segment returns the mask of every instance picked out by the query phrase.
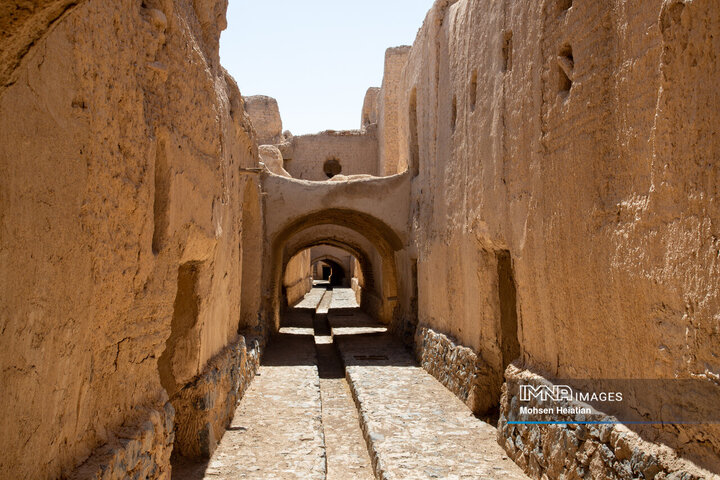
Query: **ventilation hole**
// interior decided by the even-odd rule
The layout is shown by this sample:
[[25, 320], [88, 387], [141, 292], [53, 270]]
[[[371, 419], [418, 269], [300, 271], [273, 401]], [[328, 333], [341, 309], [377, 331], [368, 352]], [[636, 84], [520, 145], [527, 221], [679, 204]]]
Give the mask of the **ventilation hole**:
[[342, 169], [341, 165], [338, 159], [332, 158], [325, 161], [323, 168], [324, 172], [329, 179], [341, 173]]
[[572, 7], [573, 3], [573, 0], [558, 0], [556, 6], [557, 4], [557, 10], [558, 14], [562, 13], [568, 10]]
[[574, 60], [571, 46], [565, 45], [560, 51], [557, 58], [558, 65], [557, 69], [558, 73], [558, 91], [561, 93], [565, 93], [569, 92], [572, 86], [572, 79], [574, 67]]
[[504, 34], [502, 51], [503, 61], [503, 72], [509, 72], [512, 68], [512, 53], [513, 48], [512, 43], [512, 38], [513, 34], [512, 31], [506, 31]]
[[452, 104], [451, 119], [451, 129], [453, 133], [455, 130], [457, 118], [457, 100], [456, 96], [453, 96]]
[[477, 69], [472, 74], [470, 84], [470, 110], [473, 111], [475, 110], [477, 94]]
[[413, 177], [417, 176], [419, 173], [419, 153], [418, 130], [417, 107], [417, 95], [416, 88], [413, 88], [411, 92], [409, 105], [410, 153], [410, 166]]

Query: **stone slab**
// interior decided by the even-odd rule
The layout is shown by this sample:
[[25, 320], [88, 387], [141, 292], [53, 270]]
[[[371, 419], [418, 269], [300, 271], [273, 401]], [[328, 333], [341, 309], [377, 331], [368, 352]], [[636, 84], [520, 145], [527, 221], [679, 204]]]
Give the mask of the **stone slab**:
[[325, 452], [322, 425], [322, 411], [319, 380], [315, 357], [315, 349], [312, 335], [280, 334], [272, 339], [263, 357], [262, 363], [254, 380], [241, 400], [231, 424], [203, 472], [189, 472], [184, 476], [172, 476], [181, 480], [200, 479], [283, 479], [309, 479], [326, 480]]
[[360, 420], [373, 462], [376, 478], [385, 480], [442, 478], [447, 479], [529, 479], [509, 458], [497, 442], [497, 429], [473, 416], [468, 407], [434, 378], [418, 366], [408, 351], [387, 333], [380, 332], [362, 333], [364, 329], [372, 328], [369, 319], [362, 313], [356, 313], [359, 326], [355, 335], [349, 325], [353, 320], [346, 315], [339, 316], [331, 312], [329, 318], [334, 337], [346, 366], [346, 376], [360, 413]]

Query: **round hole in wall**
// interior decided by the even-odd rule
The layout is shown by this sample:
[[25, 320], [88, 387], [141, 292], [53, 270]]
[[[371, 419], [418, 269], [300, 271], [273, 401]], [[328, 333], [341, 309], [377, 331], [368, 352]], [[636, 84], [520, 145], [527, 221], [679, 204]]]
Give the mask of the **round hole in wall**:
[[341, 165], [338, 159], [334, 158], [329, 158], [331, 159], [326, 160], [324, 164], [323, 169], [328, 178], [331, 178], [341, 173], [342, 169]]

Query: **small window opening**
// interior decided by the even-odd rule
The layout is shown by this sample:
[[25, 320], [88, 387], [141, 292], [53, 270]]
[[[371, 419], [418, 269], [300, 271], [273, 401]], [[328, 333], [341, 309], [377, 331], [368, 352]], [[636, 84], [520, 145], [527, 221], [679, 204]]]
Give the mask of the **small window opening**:
[[332, 158], [325, 161], [323, 168], [324, 172], [329, 179], [341, 173], [342, 169], [341, 165], [338, 159]]

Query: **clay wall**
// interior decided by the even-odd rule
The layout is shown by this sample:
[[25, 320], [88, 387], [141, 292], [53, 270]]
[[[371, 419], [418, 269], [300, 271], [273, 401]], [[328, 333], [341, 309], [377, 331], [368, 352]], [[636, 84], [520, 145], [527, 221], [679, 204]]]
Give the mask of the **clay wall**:
[[[260, 249], [261, 203], [249, 203], [254, 212], [243, 211], [243, 192], [257, 188], [256, 175], [242, 170], [257, 165], [257, 151], [236, 85], [219, 65], [217, 41], [224, 26], [224, 1], [101, 1], [90, 0], [71, 4], [50, 27], [13, 32], [27, 37], [27, 48], [0, 93], [0, 263], [0, 317], [3, 352], [0, 356], [0, 402], [9, 414], [0, 421], [4, 434], [0, 442], [0, 478], [57, 478], [78, 468], [86, 473], [97, 465], [123, 457], [129, 470], [112, 478], [126, 478], [127, 474], [167, 476], [175, 415], [169, 396], [207, 371], [208, 361], [239, 341], [238, 328], [258, 327], [258, 310], [241, 326], [241, 288], [259, 286], [259, 277], [241, 280], [241, 246], [253, 231]], [[233, 385], [218, 387], [217, 395], [225, 395]], [[212, 420], [218, 430], [225, 422]]]
[[287, 305], [292, 306], [299, 302], [312, 287], [311, 258], [311, 251], [307, 249], [300, 252], [289, 260], [286, 266], [283, 281], [283, 292], [284, 290]]
[[[557, 378], [702, 378], [716, 383], [720, 371], [716, 314], [719, 304], [717, 187], [720, 168], [715, 161], [720, 144], [713, 130], [720, 101], [712, 86], [720, 73], [713, 52], [719, 51], [719, 5], [709, 0], [690, 2], [650, 0], [635, 2], [548, 1], [543, 2], [439, 1], [429, 13], [411, 51], [404, 72], [400, 130], [404, 132], [399, 158], [419, 173], [413, 182], [414, 209], [409, 222], [416, 227], [413, 242], [417, 257], [419, 324], [442, 334], [450, 343], [419, 334], [418, 348], [431, 344], [448, 352], [469, 346], [479, 357], [477, 370], [498, 379], [514, 354], [523, 368]], [[682, 432], [683, 443], [670, 431], [637, 432], [649, 438], [660, 438], [685, 457], [719, 472], [720, 436], [708, 426]], [[650, 391], [631, 406], [657, 416], [665, 391]], [[451, 356], [428, 356], [442, 363]]]
[[261, 95], [243, 97], [247, 113], [250, 118], [256, 133], [258, 145], [273, 145], [278, 144], [284, 141], [282, 130], [282, 121], [277, 101], [273, 98]]
[[382, 86], [378, 96], [377, 110], [378, 122], [378, 165], [377, 169], [379, 175], [391, 175], [403, 172], [398, 163], [400, 148], [400, 139], [399, 134], [402, 110], [400, 107], [403, 102], [403, 91], [402, 75], [410, 50], [410, 46], [401, 46], [387, 49], [385, 54], [384, 73]]
[[378, 102], [381, 89], [377, 87], [372, 87], [368, 89], [364, 98], [361, 115], [361, 128], [365, 130], [369, 125], [378, 123]]
[[285, 168], [293, 178], [318, 181], [328, 180], [328, 176], [324, 170], [325, 162], [333, 159], [337, 160], [341, 168], [339, 173], [343, 175], [353, 175], [362, 174], [377, 175], [377, 145], [376, 128], [371, 126], [364, 131], [327, 131], [316, 134], [293, 136], [281, 149], [283, 156]]

